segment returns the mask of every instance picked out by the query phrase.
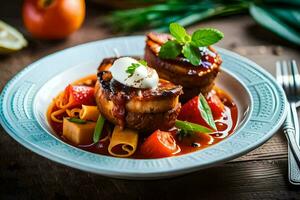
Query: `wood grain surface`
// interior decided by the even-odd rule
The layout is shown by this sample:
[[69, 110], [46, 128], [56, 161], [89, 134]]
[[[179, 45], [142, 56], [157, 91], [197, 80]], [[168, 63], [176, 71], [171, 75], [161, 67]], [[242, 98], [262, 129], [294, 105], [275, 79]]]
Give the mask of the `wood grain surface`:
[[[287, 148], [286, 139], [279, 130], [270, 140], [260, 147], [244, 156], [221, 165], [186, 175], [169, 179], [150, 181], [133, 181], [112, 179], [74, 169], [55, 163], [33, 153], [14, 141], [0, 126], [0, 199], [135, 199], [273, 199], [300, 199], [300, 188], [290, 185], [287, 178]], [[0, 56], [0, 91], [13, 76], [26, 66], [42, 57], [62, 49], [86, 42], [117, 36], [109, 32], [109, 27], [102, 24], [104, 9], [100, 6], [89, 4], [87, 18], [82, 28], [66, 40], [52, 42], [33, 39], [24, 29], [20, 14], [21, 0], [7, 1], [0, 8], [0, 18], [21, 30], [29, 41], [29, 46], [25, 49], [12, 55]], [[275, 69], [274, 64], [279, 59], [295, 59], [300, 63], [299, 50], [294, 46], [287, 43], [260, 27], [247, 15], [240, 15], [226, 18], [219, 18], [200, 23], [189, 28], [189, 32], [201, 26], [215, 27], [225, 32], [225, 38], [217, 45], [237, 52], [255, 61], [274, 75]]]

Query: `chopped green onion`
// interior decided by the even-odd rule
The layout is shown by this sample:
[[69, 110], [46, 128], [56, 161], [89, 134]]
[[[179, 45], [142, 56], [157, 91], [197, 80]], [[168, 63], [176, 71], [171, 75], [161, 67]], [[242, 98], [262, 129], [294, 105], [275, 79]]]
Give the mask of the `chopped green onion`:
[[195, 132], [206, 133], [210, 133], [214, 132], [213, 130], [201, 125], [185, 121], [177, 120], [176, 121], [175, 126], [180, 129], [187, 132]]
[[105, 118], [100, 114], [98, 118], [94, 132], [93, 139], [94, 143], [96, 143], [100, 140], [101, 134], [103, 130], [103, 127], [105, 122]]
[[87, 122], [88, 121], [77, 118], [69, 118], [68, 121], [79, 124], [86, 124]]

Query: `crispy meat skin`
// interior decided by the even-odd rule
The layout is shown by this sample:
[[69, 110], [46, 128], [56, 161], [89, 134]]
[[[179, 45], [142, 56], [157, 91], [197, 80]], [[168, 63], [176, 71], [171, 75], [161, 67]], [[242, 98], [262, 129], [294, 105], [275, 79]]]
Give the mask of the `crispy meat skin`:
[[148, 132], [158, 130], [156, 129], [167, 130], [174, 126], [175, 122], [180, 110], [180, 104], [178, 100], [179, 95], [182, 93], [182, 87], [174, 85], [168, 81], [161, 80], [158, 88], [154, 90], [147, 89], [141, 90], [125, 86], [118, 82], [113, 80], [110, 73], [106, 71], [112, 64], [116, 58], [110, 58], [108, 59], [104, 59], [98, 70], [98, 80], [95, 87], [95, 96], [98, 107], [101, 113], [107, 119], [113, 123], [122, 126]]
[[145, 50], [145, 55], [144, 57], [150, 67], [154, 68], [158, 73], [160, 77], [164, 79], [169, 80], [176, 84], [182, 85], [183, 87], [184, 94], [180, 96], [182, 102], [184, 102], [192, 98], [200, 93], [207, 94], [211, 90], [214, 85], [214, 81], [219, 71], [220, 66], [222, 62], [221, 58], [213, 48], [209, 46], [209, 50], [216, 54], [215, 61], [209, 68], [201, 66], [196, 67], [192, 65], [188, 62], [181, 58], [174, 60], [168, 60], [159, 58], [158, 55], [161, 45], [170, 39], [170, 35], [166, 34], [148, 33]]

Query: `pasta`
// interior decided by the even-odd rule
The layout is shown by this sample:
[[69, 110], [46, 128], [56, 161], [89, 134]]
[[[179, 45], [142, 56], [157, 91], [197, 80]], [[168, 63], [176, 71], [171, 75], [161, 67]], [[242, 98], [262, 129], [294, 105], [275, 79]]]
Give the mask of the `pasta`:
[[78, 108], [74, 108], [70, 110], [68, 109], [66, 109], [66, 114], [67, 112], [68, 116], [72, 118], [77, 117], [79, 116], [82, 109]]
[[63, 92], [59, 94], [57, 98], [55, 98], [55, 103], [57, 108], [66, 109], [70, 107], [72, 103], [72, 97], [66, 94], [68, 93], [65, 92]]
[[[65, 113], [68, 107], [70, 107], [71, 103], [70, 99], [67, 103], [64, 97], [65, 96], [65, 92], [61, 92], [54, 100], [53, 105], [50, 109], [52, 109], [48, 112], [50, 112], [50, 117], [52, 121], [59, 123], [63, 123], [63, 120], [57, 117]], [[57, 110], [53, 111], [54, 106], [55, 108], [56, 106]], [[70, 117], [71, 113], [72, 112], [68, 112], [70, 113], [67, 113]]]
[[[78, 117], [81, 111], [81, 109], [79, 108], [73, 108], [72, 109], [74, 100], [72, 96], [68, 94], [68, 91], [64, 90], [66, 91], [61, 92], [53, 101], [48, 110], [47, 115], [50, 120], [57, 123], [63, 123], [62, 115], [66, 114], [70, 117]], [[96, 76], [94, 75], [90, 75], [75, 82], [71, 85], [84, 85], [93, 86], [96, 80]], [[89, 110], [86, 110], [82, 111], [85, 114], [84, 117], [85, 118], [92, 118], [87, 120], [97, 121], [95, 120], [93, 120], [96, 114], [94, 110], [89, 108], [85, 108]], [[89, 117], [89, 114], [93, 114], [91, 115], [93, 116]]]
[[[130, 156], [136, 151], [138, 142], [138, 132], [134, 130], [128, 129], [124, 129], [122, 130], [119, 126], [115, 126], [114, 131], [113, 131], [109, 146], [108, 145], [108, 150], [110, 154], [116, 157], [128, 157]], [[123, 151], [123, 153], [120, 153], [120, 151], [115, 151], [116, 147], [117, 148], [120, 147]]]
[[82, 109], [80, 111], [79, 115], [80, 119], [86, 120], [97, 121], [99, 114], [99, 112], [97, 106], [92, 106], [82, 105]]
[[65, 109], [60, 109], [58, 110], [57, 110], [53, 112], [52, 112], [50, 116], [51, 116], [51, 120], [58, 123], [63, 123], [63, 120], [57, 118], [56, 116], [63, 114], [65, 111]]

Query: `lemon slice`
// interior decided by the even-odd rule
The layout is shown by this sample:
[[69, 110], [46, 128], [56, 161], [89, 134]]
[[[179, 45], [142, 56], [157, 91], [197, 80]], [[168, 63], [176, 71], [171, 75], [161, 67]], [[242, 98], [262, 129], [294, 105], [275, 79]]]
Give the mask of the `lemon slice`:
[[26, 40], [21, 33], [11, 26], [7, 24], [0, 20], [0, 54], [2, 54], [14, 52], [19, 50], [28, 45]]

